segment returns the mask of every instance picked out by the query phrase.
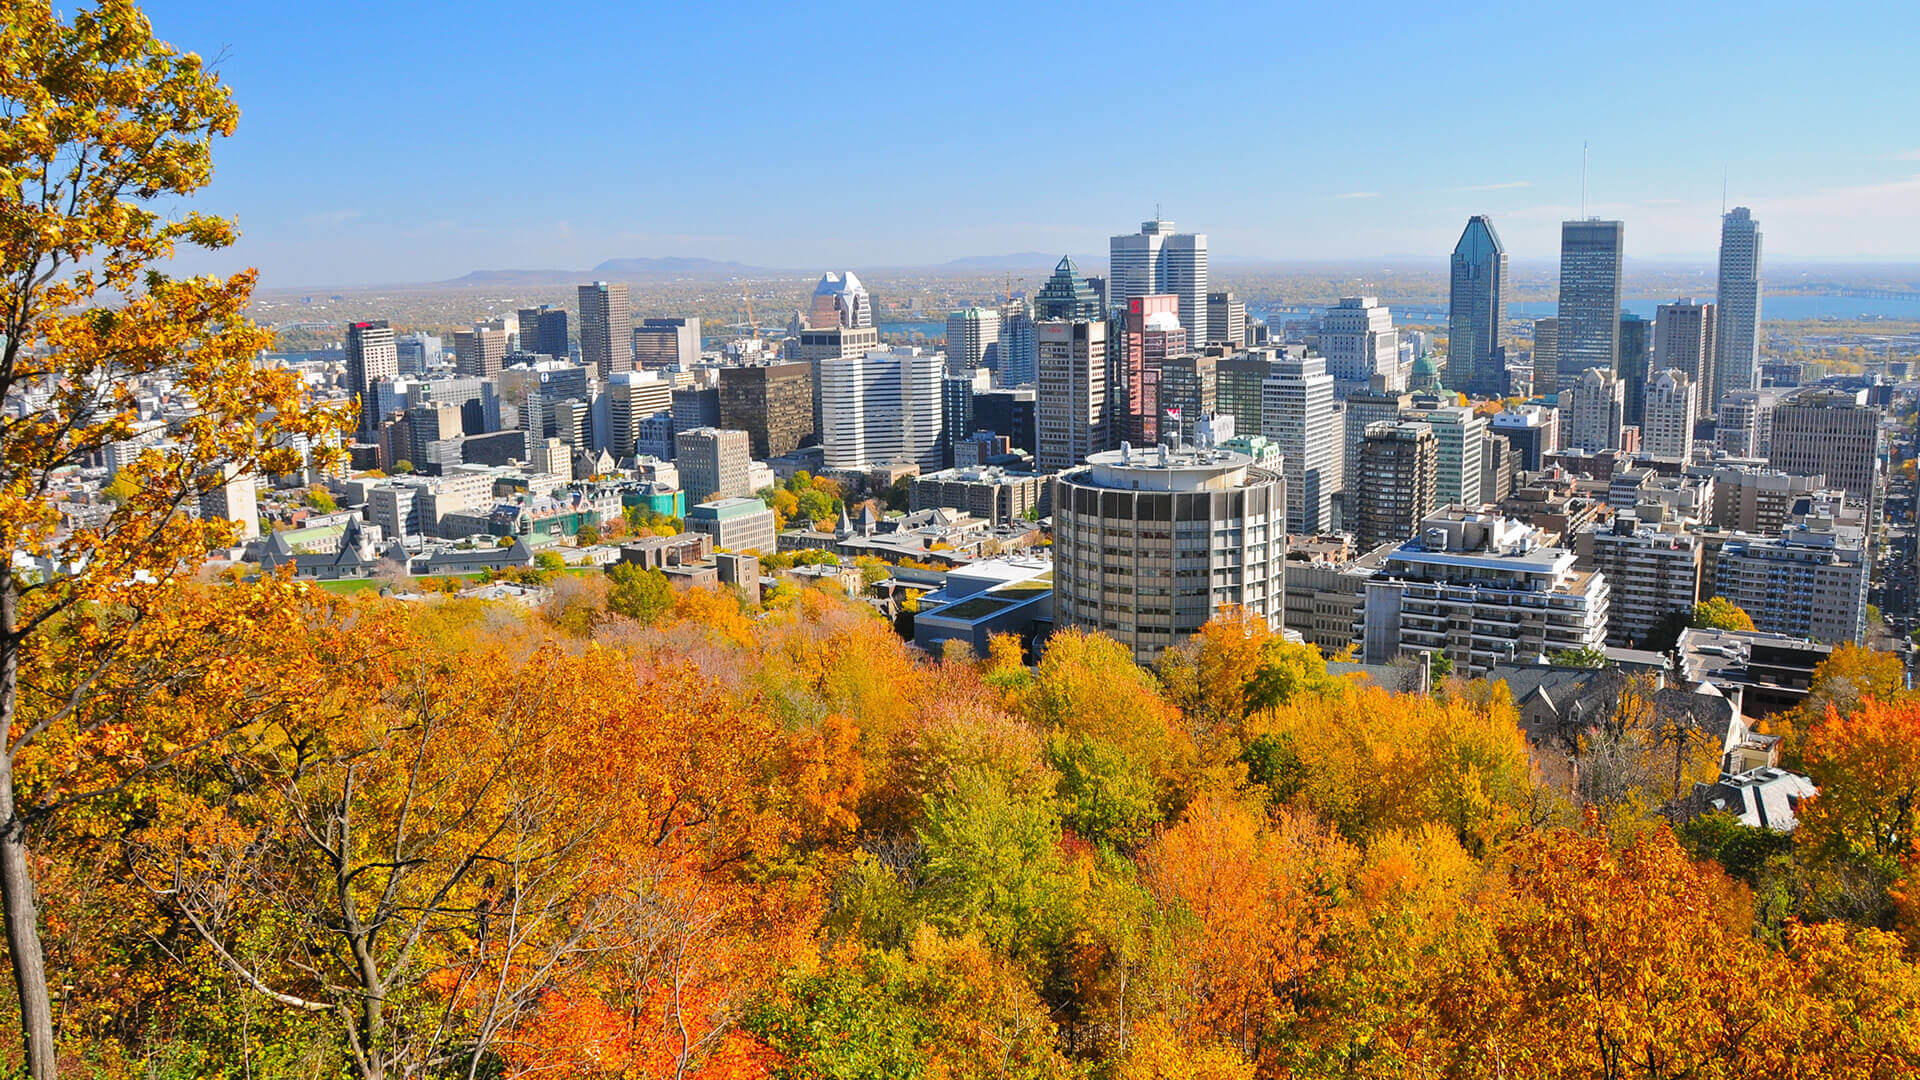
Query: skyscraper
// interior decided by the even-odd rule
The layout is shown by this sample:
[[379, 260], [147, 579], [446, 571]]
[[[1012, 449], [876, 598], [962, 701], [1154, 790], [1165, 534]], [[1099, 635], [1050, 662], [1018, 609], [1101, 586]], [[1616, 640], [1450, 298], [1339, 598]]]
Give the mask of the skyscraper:
[[609, 408], [609, 424], [608, 451], [617, 463], [635, 456], [642, 420], [656, 414], [672, 412], [673, 392], [670, 384], [654, 371], [618, 372], [608, 380]]
[[1025, 298], [1009, 300], [1001, 309], [999, 382], [1006, 386], [1031, 385], [1036, 377], [1037, 345], [1033, 307]]
[[827, 271], [817, 284], [811, 299], [808, 317], [808, 326], [816, 330], [832, 328], [857, 329], [873, 327], [870, 297], [863, 284], [851, 271]]
[[1143, 223], [1138, 233], [1113, 236], [1110, 243], [1110, 281], [1106, 300], [1109, 308], [1122, 309], [1134, 297], [1169, 293], [1179, 298], [1179, 323], [1186, 329], [1190, 343], [1205, 344], [1210, 340], [1208, 318], [1208, 259], [1206, 234], [1175, 233], [1173, 222], [1157, 219]]
[[1618, 373], [1626, 398], [1624, 423], [1637, 426], [1641, 423], [1642, 395], [1649, 377], [1654, 335], [1654, 324], [1636, 313], [1622, 312], [1619, 327], [1619, 350]]
[[595, 368], [603, 380], [615, 372], [632, 370], [631, 332], [632, 320], [627, 284], [601, 281], [578, 286], [577, 291], [581, 317], [580, 336], [581, 360], [583, 364]]
[[1119, 385], [1110, 389], [1119, 396], [1122, 437], [1144, 447], [1158, 441], [1162, 407], [1159, 392], [1162, 364], [1167, 356], [1186, 353], [1187, 336], [1178, 319], [1178, 298], [1170, 294], [1136, 296], [1127, 301], [1118, 350]]
[[1406, 389], [1399, 365], [1399, 339], [1388, 308], [1380, 306], [1376, 297], [1346, 297], [1325, 311], [1320, 331], [1320, 348], [1326, 359], [1326, 367], [1341, 392], [1368, 387], [1376, 375], [1383, 376], [1387, 390]]
[[1724, 215], [1718, 268], [1718, 330], [1711, 395], [1703, 392], [1703, 406], [1710, 409], [1729, 391], [1759, 387], [1758, 332], [1761, 305], [1760, 286], [1762, 255], [1762, 235], [1748, 207], [1736, 207]]
[[1262, 434], [1280, 444], [1287, 487], [1287, 530], [1293, 534], [1312, 535], [1332, 529], [1332, 499], [1340, 488], [1343, 442], [1333, 377], [1327, 373], [1327, 362], [1321, 357], [1291, 358], [1277, 359], [1264, 386]]
[[946, 350], [949, 366], [956, 372], [968, 372], [978, 369], [999, 370], [1001, 317], [999, 311], [975, 306], [952, 312], [947, 318]]
[[1211, 342], [1191, 342], [1195, 347], [1216, 343], [1243, 346], [1247, 343], [1247, 316], [1246, 303], [1230, 291], [1208, 293], [1208, 332]]
[[568, 313], [563, 309], [547, 305], [518, 310], [519, 337], [519, 351], [543, 355], [563, 360], [569, 358], [568, 333]]
[[1653, 366], [1655, 370], [1675, 369], [1684, 373], [1696, 390], [1696, 417], [1703, 418], [1713, 415], [1713, 404], [1706, 399], [1715, 381], [1717, 309], [1714, 304], [1698, 304], [1689, 298], [1658, 306], [1656, 314]]
[[1051, 471], [1069, 468], [1108, 446], [1108, 429], [1106, 319], [1053, 319], [1038, 324], [1037, 463], [1041, 469]]
[[860, 469], [874, 465], [904, 462], [916, 464], [927, 473], [943, 468], [943, 380], [946, 357], [916, 348], [901, 347], [889, 350], [875, 350], [863, 356], [823, 360], [819, 366], [822, 388], [821, 436], [827, 468]]
[[1094, 288], [1069, 257], [1063, 255], [1051, 276], [1036, 296], [1033, 315], [1038, 320], [1105, 318], [1105, 312]]
[[648, 317], [631, 332], [635, 366], [642, 370], [691, 371], [699, 363], [702, 345], [701, 320], [697, 317]]
[[1449, 337], [1447, 383], [1465, 388], [1471, 394], [1494, 397], [1507, 393], [1505, 350], [1500, 340], [1505, 326], [1505, 291], [1508, 272], [1508, 256], [1487, 215], [1472, 216], [1452, 252], [1448, 328]]
[[1593, 451], [1619, 448], [1624, 417], [1624, 390], [1616, 375], [1609, 369], [1591, 367], [1581, 372], [1576, 383], [1562, 387], [1559, 393], [1559, 407], [1565, 432], [1564, 445], [1572, 450]]
[[497, 376], [501, 370], [507, 352], [508, 334], [503, 330], [484, 324], [476, 324], [471, 330], [455, 332], [456, 371], [462, 375], [481, 378]]
[[1555, 394], [1559, 388], [1559, 318], [1536, 319], [1533, 326], [1532, 373], [1532, 392], [1536, 395]]
[[1558, 311], [1558, 385], [1570, 385], [1584, 369], [1601, 368], [1617, 374], [1624, 228], [1623, 222], [1589, 219], [1563, 222]]
[[371, 441], [378, 431], [382, 417], [379, 413], [373, 387], [376, 382], [395, 378], [398, 374], [398, 356], [394, 333], [386, 319], [352, 323], [348, 326], [345, 347], [347, 389], [360, 399], [360, 418], [358, 436], [361, 441]]
[[1667, 368], [1659, 370], [1644, 386], [1641, 426], [1641, 451], [1653, 457], [1684, 462], [1690, 460], [1693, 443], [1693, 423], [1697, 416], [1697, 386], [1685, 372], [1678, 369]]
[[748, 432], [752, 454], [757, 460], [788, 454], [817, 434], [815, 404], [814, 363], [796, 362], [758, 366], [728, 367], [720, 369], [719, 396], [722, 427]]
[[1438, 444], [1430, 427], [1420, 423], [1384, 420], [1366, 426], [1356, 455], [1355, 482], [1350, 498], [1359, 550], [1366, 553], [1385, 543], [1398, 543], [1414, 536], [1422, 519], [1434, 510]]

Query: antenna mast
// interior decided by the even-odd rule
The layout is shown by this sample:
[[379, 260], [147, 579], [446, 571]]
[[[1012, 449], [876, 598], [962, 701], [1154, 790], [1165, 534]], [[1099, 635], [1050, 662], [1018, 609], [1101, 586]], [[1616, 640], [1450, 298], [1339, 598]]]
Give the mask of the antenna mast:
[[1587, 215], [1588, 181], [1588, 143], [1583, 139], [1582, 176], [1581, 203], [1581, 218], [1585, 219]]

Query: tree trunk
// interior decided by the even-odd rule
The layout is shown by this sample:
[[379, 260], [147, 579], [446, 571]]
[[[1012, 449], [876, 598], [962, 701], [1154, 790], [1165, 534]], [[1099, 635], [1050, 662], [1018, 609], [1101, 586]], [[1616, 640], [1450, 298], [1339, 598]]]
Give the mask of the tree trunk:
[[13, 788], [11, 738], [17, 708], [19, 640], [15, 633], [18, 596], [10, 582], [0, 582], [0, 906], [3, 910], [6, 939], [19, 1001], [27, 1074], [34, 1080], [54, 1080], [57, 1071], [51, 1007], [43, 947], [38, 924], [38, 902], [27, 851], [25, 824], [18, 815]]

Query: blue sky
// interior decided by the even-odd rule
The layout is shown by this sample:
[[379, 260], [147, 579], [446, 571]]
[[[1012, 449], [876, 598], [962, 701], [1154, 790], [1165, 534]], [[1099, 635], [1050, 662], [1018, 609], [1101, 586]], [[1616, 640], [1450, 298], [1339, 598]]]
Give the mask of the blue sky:
[[696, 255], [781, 267], [901, 265], [1016, 251], [1096, 252], [1161, 206], [1184, 229], [1207, 232], [1215, 258], [1368, 259], [1445, 254], [1469, 213], [1490, 212], [1514, 258], [1552, 258], [1560, 219], [1578, 213], [1582, 139], [1591, 143], [1590, 212], [1626, 219], [1628, 258], [1706, 258], [1715, 245], [1723, 167], [1734, 203], [1755, 207], [1773, 259], [1920, 259], [1920, 68], [1912, 60], [1920, 19], [1907, 4], [1586, 4], [1575, 14], [1527, 4], [1044, 4], [1009, 6], [341, 2], [321, 4], [156, 0], [148, 8], [161, 37], [219, 61], [244, 111], [238, 135], [216, 147], [217, 178], [201, 204], [238, 217], [245, 239], [205, 267], [258, 264], [266, 286], [436, 280], [479, 268], [579, 268], [619, 256]]

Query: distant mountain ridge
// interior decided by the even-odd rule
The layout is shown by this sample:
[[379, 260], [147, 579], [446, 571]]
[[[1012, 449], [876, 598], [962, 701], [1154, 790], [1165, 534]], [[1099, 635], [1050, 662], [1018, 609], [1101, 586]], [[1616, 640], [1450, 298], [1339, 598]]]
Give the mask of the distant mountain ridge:
[[580, 270], [543, 269], [505, 269], [477, 270], [437, 284], [449, 286], [552, 285], [580, 284], [598, 280], [660, 280], [676, 278], [719, 278], [750, 275], [768, 275], [782, 272], [732, 261], [723, 261], [694, 257], [633, 257], [606, 260], [590, 269]]

